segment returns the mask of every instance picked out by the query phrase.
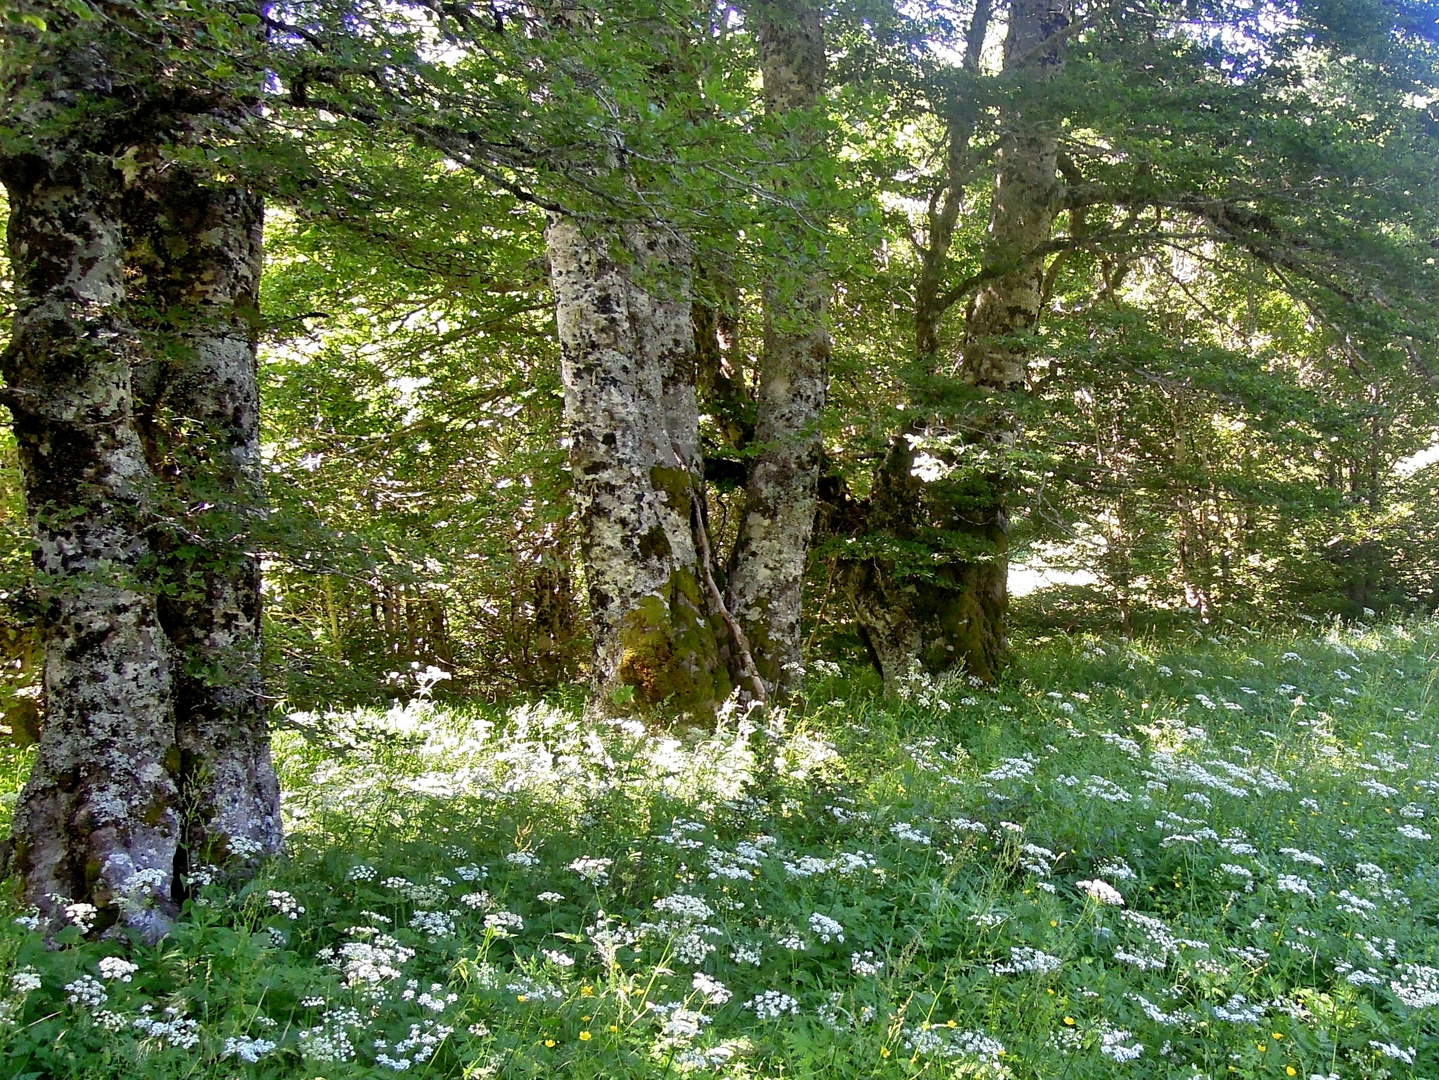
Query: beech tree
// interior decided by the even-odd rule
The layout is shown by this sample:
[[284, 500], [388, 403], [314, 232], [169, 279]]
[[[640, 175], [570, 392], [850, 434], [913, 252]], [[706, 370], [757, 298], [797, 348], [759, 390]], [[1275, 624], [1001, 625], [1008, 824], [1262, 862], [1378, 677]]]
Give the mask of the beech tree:
[[261, 208], [255, 196], [234, 180], [210, 175], [190, 153], [245, 129], [251, 111], [241, 90], [176, 61], [198, 36], [244, 55], [255, 41], [244, 21], [208, 9], [191, 18], [143, 7], [126, 17], [46, 4], [23, 10], [10, 25], [3, 62], [6, 134], [0, 148], [0, 173], [12, 204], [8, 240], [16, 287], [14, 327], [2, 363], [33, 533], [40, 603], [46, 713], [34, 770], [15, 811], [13, 859], [28, 900], [54, 921], [74, 902], [98, 908], [98, 932], [119, 925], [152, 940], [165, 932], [186, 889], [185, 873], [205, 862], [241, 873], [281, 845], [278, 789], [270, 763], [258, 667], [260, 621], [258, 565], [249, 535], [260, 505], [255, 354]]
[[[580, 548], [587, 575], [595, 658], [593, 677], [601, 701], [646, 707], [664, 702], [703, 714], [712, 713], [730, 689], [711, 606], [714, 587], [699, 491], [702, 474], [694, 377], [695, 354], [688, 279], [689, 256], [681, 240], [635, 229], [629, 248], [612, 252], [605, 236], [587, 236], [575, 222], [559, 218], [548, 225], [547, 238], [562, 357], [566, 423], [575, 503], [581, 531]], [[648, 270], [647, 287], [635, 279]]]
[[[897, 575], [884, 560], [868, 560], [848, 568], [850, 598], [869, 647], [889, 686], [915, 663], [936, 671], [958, 667], [980, 679], [992, 681], [1003, 661], [1007, 599], [1009, 512], [1003, 451], [1020, 437], [1011, 399], [1027, 387], [1029, 340], [1042, 311], [1045, 250], [1060, 203], [1057, 118], [1044, 107], [1043, 86], [1062, 70], [1070, 10], [1055, 0], [1016, 0], [1008, 6], [1000, 79], [1009, 89], [998, 105], [994, 184], [978, 289], [967, 307], [956, 369], [965, 385], [975, 391], [969, 410], [933, 413], [918, 420], [892, 442], [867, 507], [869, 524], [912, 543], [925, 531], [947, 535], [948, 557], [926, 577]], [[975, 131], [975, 103], [959, 102], [946, 118], [946, 175], [930, 202], [928, 247], [922, 250], [916, 313], [916, 345], [920, 362], [933, 376], [947, 361], [939, 355], [940, 281], [963, 197]], [[981, 0], [970, 19], [961, 71], [973, 78], [989, 25], [990, 7]], [[995, 462], [957, 482], [935, 474], [955, 472], [957, 456], [967, 451]]]
[[[829, 513], [834, 529], [853, 538], [855, 555], [840, 555], [841, 576], [870, 654], [890, 685], [914, 666], [993, 680], [1004, 664], [1007, 572], [1015, 517], [1031, 534], [1046, 527], [1028, 501], [1069, 470], [1060, 449], [1025, 435], [1064, 392], [1086, 393], [1075, 355], [1106, 364], [1102, 351], [1073, 349], [1076, 336], [1099, 337], [1095, 308], [1120, 306], [1138, 265], [1157, 272], [1160, 251], [1207, 259], [1229, 251], [1337, 335], [1384, 367], [1407, 361], [1376, 326], [1412, 342], [1423, 319], [1423, 286], [1403, 284], [1380, 267], [1413, 266], [1413, 255], [1399, 253], [1418, 207], [1399, 212], [1352, 180], [1367, 168], [1348, 159], [1350, 146], [1392, 147], [1386, 171], [1409, 178], [1416, 132], [1406, 116], [1424, 96], [1398, 89], [1420, 85], [1423, 27], [1402, 11], [1376, 7], [1367, 26], [1329, 10], [1298, 8], [1273, 24], [1247, 15], [1243, 35], [1224, 37], [1213, 28], [1236, 25], [1234, 11], [1218, 8], [1196, 21], [1163, 3], [1141, 8], [1014, 3], [995, 9], [1006, 33], [1002, 64], [986, 73], [977, 60], [991, 14], [985, 3], [974, 7], [958, 68], [922, 69], [915, 85], [927, 97], [942, 139], [917, 249], [913, 316], [917, 357], [902, 421], [860, 500], [841, 494]], [[1175, 497], [1180, 567], [1194, 563], [1201, 532], [1188, 493]], [[1365, 219], [1372, 234], [1396, 243], [1384, 256], [1356, 256]], [[1356, 134], [1375, 122], [1395, 128], [1383, 137]], [[1345, 82], [1351, 96], [1331, 96], [1334, 78]], [[1205, 308], [1199, 316], [1222, 324], [1223, 316]], [[1419, 179], [1395, 182], [1412, 195]]]
[[[820, 421], [826, 398], [831, 344], [824, 316], [830, 285], [823, 264], [823, 247], [812, 239], [816, 222], [782, 217], [768, 227], [782, 231], [775, 246], [792, 260], [765, 284], [763, 341], [754, 429], [756, 455], [750, 466], [728, 589], [728, 602], [752, 645], [761, 677], [783, 691], [798, 686], [802, 669], [801, 622], [805, 576], [814, 522], [822, 446]], [[764, 3], [755, 4], [749, 13], [762, 76], [766, 109], [788, 135], [787, 154], [800, 163], [818, 153], [827, 60], [823, 13], [810, 3]], [[814, 183], [814, 168], [799, 170], [798, 183]], [[791, 187], [784, 193], [804, 200], [805, 193]]]

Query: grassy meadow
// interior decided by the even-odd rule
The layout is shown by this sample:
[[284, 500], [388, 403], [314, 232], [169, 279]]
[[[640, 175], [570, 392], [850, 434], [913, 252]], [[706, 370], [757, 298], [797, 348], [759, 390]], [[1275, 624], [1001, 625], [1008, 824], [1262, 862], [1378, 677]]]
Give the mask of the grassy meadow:
[[[236, 896], [196, 875], [197, 896], [173, 936], [152, 949], [94, 942], [49, 952], [10, 893], [0, 931], [0, 1075], [10, 1078], [136, 1078], [609, 1077], [821, 1078], [874, 1077], [1439, 1078], [1439, 711], [1435, 705], [1439, 623], [1285, 632], [1242, 631], [1150, 641], [1054, 638], [1025, 644], [1013, 675], [996, 689], [914, 680], [887, 703], [872, 680], [819, 663], [804, 708], [758, 721], [736, 712], [704, 731], [585, 721], [574, 701], [496, 709], [428, 703], [291, 717], [275, 741], [286, 793], [290, 851]], [[28, 751], [9, 749], [0, 763], [6, 814], [28, 768]]]

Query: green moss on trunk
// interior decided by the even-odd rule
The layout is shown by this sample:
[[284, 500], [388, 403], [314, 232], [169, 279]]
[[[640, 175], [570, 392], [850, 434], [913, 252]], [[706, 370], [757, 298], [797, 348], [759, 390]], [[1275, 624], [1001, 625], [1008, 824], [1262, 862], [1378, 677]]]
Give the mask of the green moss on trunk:
[[651, 594], [624, 617], [621, 628], [622, 656], [615, 687], [610, 688], [611, 694], [623, 687], [634, 688], [630, 706], [641, 711], [681, 711], [705, 719], [711, 718], [732, 689], [719, 649], [716, 628], [705, 614], [701, 582], [692, 570], [678, 567], [671, 575], [664, 595]]

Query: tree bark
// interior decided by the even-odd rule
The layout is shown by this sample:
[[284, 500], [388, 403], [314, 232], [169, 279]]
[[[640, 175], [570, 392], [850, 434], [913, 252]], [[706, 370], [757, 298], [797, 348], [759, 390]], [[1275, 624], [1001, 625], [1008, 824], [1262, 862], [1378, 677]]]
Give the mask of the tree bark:
[[233, 95], [166, 84], [177, 68], [140, 37], [87, 38], [61, 17], [15, 40], [4, 122], [12, 130], [0, 168], [13, 207], [8, 240], [16, 282], [16, 317], [3, 366], [35, 542], [48, 708], [34, 770], [16, 808], [13, 841], [25, 894], [57, 927], [72, 901], [96, 907], [95, 933], [124, 926], [153, 941], [168, 929], [184, 891], [179, 875], [195, 860], [214, 860], [243, 871], [280, 846], [278, 790], [268, 756], [259, 686], [259, 569], [249, 545], [259, 488], [255, 346], [260, 204], [233, 183], [205, 183], [164, 152], [176, 142], [198, 145], [216, 124], [231, 138], [249, 114]]
[[706, 597], [692, 523], [695, 486], [700, 475], [698, 416], [694, 393], [694, 347], [688, 257], [681, 240], [634, 228], [627, 239], [634, 263], [627, 265], [603, 238], [588, 237], [572, 218], [552, 219], [546, 234], [561, 351], [570, 462], [590, 604], [594, 655], [594, 703], [604, 710], [624, 712], [666, 705], [702, 716], [711, 715], [731, 689]]
[[[822, 265], [823, 255], [796, 224], [778, 224], [780, 244], [792, 259], [792, 272], [772, 278], [765, 290], [764, 338], [754, 437], [760, 449], [751, 466], [726, 603], [752, 645], [758, 672], [781, 696], [797, 687], [802, 675], [801, 619], [803, 586], [816, 509], [816, 492], [822, 449], [819, 422], [826, 398], [831, 341], [824, 319], [830, 285]], [[813, 152], [818, 140], [804, 116], [821, 106], [826, 65], [822, 11], [800, 0], [755, 5], [754, 28], [767, 110], [773, 117], [790, 117], [800, 152]]]
[[236, 183], [208, 182], [184, 167], [159, 161], [143, 171], [125, 201], [131, 308], [150, 347], [141, 382], [142, 430], [152, 467], [167, 487], [166, 511], [154, 529], [163, 580], [159, 617], [174, 649], [174, 706], [180, 777], [188, 805], [183, 862], [246, 865], [280, 850], [282, 839], [278, 782], [272, 765], [261, 664], [261, 574], [252, 531], [266, 507], [260, 450], [257, 354], [263, 211], [259, 196]]
[[[15, 278], [16, 310], [13, 333], [2, 362], [34, 536], [48, 711], [33, 771], [16, 807], [14, 864], [22, 876], [25, 899], [58, 924], [71, 900], [99, 907], [101, 928], [118, 922], [153, 940], [164, 933], [175, 910], [173, 895], [175, 855], [181, 831], [168, 641], [160, 628], [147, 533], [155, 487], [134, 422], [131, 366], [137, 351], [136, 331], [126, 318], [120, 177], [106, 148], [93, 149], [75, 132], [34, 143], [25, 154], [0, 161], [11, 204], [8, 242]], [[56, 63], [104, 77], [93, 56], [66, 56]]]

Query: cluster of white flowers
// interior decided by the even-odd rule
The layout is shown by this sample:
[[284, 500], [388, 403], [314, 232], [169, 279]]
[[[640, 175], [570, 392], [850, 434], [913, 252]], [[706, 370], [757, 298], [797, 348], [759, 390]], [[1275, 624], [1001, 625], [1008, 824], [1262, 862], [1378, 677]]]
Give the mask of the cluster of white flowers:
[[710, 976], [697, 971], [693, 976], [691, 985], [693, 989], [704, 997], [709, 1004], [719, 1006], [728, 1002], [732, 997], [732, 992], [722, 983]]
[[1251, 1025], [1258, 1025], [1263, 1023], [1266, 1015], [1264, 1007], [1258, 1004], [1251, 1004], [1244, 994], [1235, 993], [1224, 1004], [1212, 1006], [1213, 1014], [1217, 1019], [1236, 1024]]
[[1084, 782], [1080, 793], [1084, 796], [1118, 804], [1128, 803], [1132, 801], [1133, 797], [1131, 793], [1120, 785], [1104, 777], [1097, 775], [1090, 775]]
[[1100, 879], [1082, 880], [1076, 883], [1077, 888], [1099, 904], [1121, 907], [1125, 905], [1125, 900], [1121, 893], [1111, 885]]
[[1321, 857], [1305, 851], [1291, 847], [1280, 847], [1280, 853], [1288, 855], [1293, 861], [1321, 868], [1325, 867], [1326, 863]]
[[903, 1045], [912, 1055], [961, 1061], [956, 1075], [966, 1076], [1007, 1075], [999, 1070], [999, 1064], [1006, 1051], [1002, 1043], [982, 1032], [958, 1029], [956, 1025], [936, 1025], [928, 1022], [904, 1028]]
[[855, 974], [865, 978], [877, 975], [884, 968], [884, 962], [875, 959], [875, 953], [870, 949], [863, 952], [855, 952], [851, 954], [851, 971]]
[[908, 822], [895, 822], [889, 828], [889, 832], [898, 839], [906, 842], [927, 845], [932, 843], [931, 838], [926, 834]]
[[[792, 861], [782, 860], [786, 875], [792, 878], [809, 878], [836, 871], [842, 876], [854, 874], [873, 869], [876, 864], [875, 857], [864, 851], [858, 851], [853, 853], [842, 852], [835, 856], [827, 858], [810, 855], [802, 856]], [[747, 878], [749, 874], [745, 871], [743, 876]], [[711, 878], [721, 875], [711, 874]]]
[[501, 938], [507, 938], [524, 930], [524, 922], [522, 917], [516, 913], [508, 911], [498, 911], [486, 915], [484, 921], [484, 928], [496, 937]]
[[108, 995], [103, 984], [92, 976], [85, 974], [64, 986], [68, 1003], [80, 1005], [92, 1010], [98, 1009], [104, 1005], [108, 999]]
[[1016, 758], [1012, 757], [1003, 759], [1000, 764], [984, 774], [984, 778], [992, 783], [996, 783], [1014, 780], [1028, 780], [1033, 778], [1035, 763], [1025, 758]]
[[139, 966], [120, 957], [109, 956], [101, 959], [97, 965], [101, 978], [107, 981], [117, 980], [123, 983], [130, 983], [134, 974], [139, 970]]
[[454, 919], [459, 916], [457, 912], [450, 912], [415, 910], [409, 922], [410, 928], [417, 930], [432, 938], [454, 937], [455, 929]]
[[1029, 946], [1010, 946], [1010, 962], [990, 964], [990, 969], [995, 975], [1012, 974], [1051, 974], [1059, 970], [1063, 962], [1061, 958]]
[[714, 909], [702, 898], [686, 894], [675, 894], [657, 899], [652, 903], [655, 910], [675, 917], [680, 920], [690, 922], [702, 922], [714, 916]]
[[344, 943], [335, 951], [332, 963], [342, 971], [347, 986], [375, 985], [401, 977], [401, 967], [415, 956], [414, 950], [403, 946], [389, 935], [375, 934], [372, 942], [357, 941]]
[[732, 961], [737, 964], [759, 967], [762, 962], [762, 951], [757, 947], [749, 945], [737, 944], [731, 948], [730, 955]]
[[197, 1021], [180, 1016], [178, 1010], [173, 1007], [165, 1008], [162, 1019], [149, 1015], [152, 1006], [141, 1006], [141, 1015], [132, 1022], [132, 1027], [143, 1036], [184, 1049], [192, 1049], [199, 1044], [201, 1034]]
[[4, 998], [0, 998], [0, 1025], [13, 1023], [23, 1007], [27, 996], [42, 986], [42, 980], [33, 968], [25, 967], [11, 974], [9, 982], [9, 992]]
[[1406, 963], [1401, 970], [1401, 978], [1390, 982], [1390, 988], [1403, 1004], [1412, 1009], [1424, 1009], [1439, 1006], [1439, 968]]
[[94, 905], [83, 902], [72, 902], [64, 905], [62, 910], [66, 919], [78, 928], [82, 934], [88, 934], [92, 928], [99, 911]]
[[794, 1015], [800, 1012], [799, 1002], [791, 995], [775, 990], [767, 990], [757, 995], [745, 1004], [745, 1008], [755, 1013], [757, 1020], [772, 1020], [788, 1014]]
[[295, 897], [287, 891], [268, 890], [266, 896], [267, 901], [279, 914], [292, 920], [296, 920], [305, 913], [305, 908], [299, 904]]
[[1044, 878], [1050, 874], [1058, 858], [1057, 854], [1049, 849], [1033, 843], [1025, 843], [1019, 848], [1020, 858], [1020, 866], [1028, 872]]
[[277, 1042], [268, 1039], [240, 1036], [227, 1038], [222, 1049], [221, 1058], [236, 1057], [247, 1063], [253, 1064], [277, 1048]]
[[1401, 1047], [1393, 1043], [1371, 1040], [1368, 1045], [1384, 1057], [1400, 1061], [1405, 1064], [1412, 1066], [1415, 1062], [1417, 1051], [1415, 1046]]
[[1308, 881], [1301, 876], [1281, 874], [1276, 877], [1275, 885], [1280, 891], [1313, 899], [1315, 895], [1312, 887]]
[[821, 913], [813, 913], [809, 916], [808, 923], [811, 932], [820, 938], [823, 943], [828, 943], [832, 941], [843, 942], [845, 938], [842, 925], [837, 921]]
[[613, 860], [606, 858], [583, 857], [573, 860], [569, 865], [569, 869], [585, 880], [597, 885], [607, 884]]
[[1144, 1054], [1143, 1044], [1134, 1041], [1133, 1033], [1127, 1030], [1112, 1027], [1106, 1023], [1102, 1023], [1095, 1029], [1099, 1039], [1099, 1048], [1101, 1053], [1115, 1061], [1122, 1063], [1136, 1060]]
[[1122, 881], [1129, 881], [1136, 880], [1138, 875], [1135, 871], [1123, 858], [1112, 857], [1101, 860], [1096, 869], [1099, 875], [1104, 878]]
[[342, 1026], [325, 1024], [314, 1028], [300, 1030], [297, 1037], [297, 1043], [300, 1054], [306, 1061], [321, 1064], [353, 1061], [355, 1050], [348, 1031]]
[[1378, 910], [1378, 904], [1368, 899], [1357, 895], [1348, 889], [1341, 889], [1337, 895], [1336, 910], [1364, 918], [1368, 918]]

